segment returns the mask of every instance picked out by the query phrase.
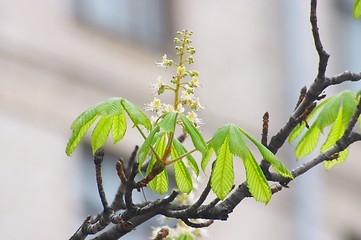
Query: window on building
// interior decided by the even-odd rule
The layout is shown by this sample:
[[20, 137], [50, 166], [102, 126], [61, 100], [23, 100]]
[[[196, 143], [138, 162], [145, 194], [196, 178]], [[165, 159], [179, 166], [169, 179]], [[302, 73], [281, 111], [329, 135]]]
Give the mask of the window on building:
[[152, 47], [163, 49], [168, 44], [166, 38], [172, 32], [171, 5], [171, 1], [163, 0], [139, 0], [135, 1], [131, 0], [74, 0], [76, 17], [82, 22], [86, 23], [100, 30], [110, 33], [110, 34], [134, 40]]

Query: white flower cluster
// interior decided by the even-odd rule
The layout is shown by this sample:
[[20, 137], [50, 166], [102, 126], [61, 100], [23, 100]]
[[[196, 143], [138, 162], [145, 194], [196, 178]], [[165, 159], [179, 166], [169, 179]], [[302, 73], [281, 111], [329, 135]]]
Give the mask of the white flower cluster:
[[[195, 49], [189, 45], [192, 41], [188, 37], [192, 35], [191, 31], [184, 30], [176, 33], [183, 38], [175, 38], [174, 42], [180, 44], [176, 46], [177, 54], [179, 57], [179, 62], [177, 63], [170, 59], [164, 54], [161, 62], [157, 62], [156, 64], [164, 68], [172, 67], [176, 67], [176, 75], [172, 77], [171, 84], [164, 83], [160, 76], [151, 86], [151, 87], [155, 96], [153, 100], [145, 105], [145, 110], [154, 112], [155, 116], [151, 117], [153, 125], [168, 112], [175, 111], [186, 115], [190, 121], [192, 121], [197, 128], [203, 122], [197, 115], [196, 111], [203, 107], [200, 103], [199, 99], [195, 95], [195, 89], [201, 86], [198, 79], [199, 72], [186, 69], [185, 65], [194, 63], [193, 54], [195, 53]], [[167, 90], [173, 91], [175, 95], [174, 102], [172, 105], [163, 103], [158, 96], [164, 93]], [[187, 78], [191, 80], [184, 80]]]
[[145, 104], [145, 110], [155, 112], [157, 116], [152, 116], [153, 123], [161, 116], [167, 113], [167, 112], [176, 111], [180, 113], [184, 113], [186, 106], [189, 110], [186, 115], [190, 121], [191, 121], [197, 126], [203, 123], [202, 119], [198, 118], [196, 111], [200, 109], [204, 108], [200, 103], [199, 98], [195, 96], [195, 88], [202, 87], [199, 83], [198, 79], [195, 75], [190, 82], [186, 82], [181, 86], [182, 90], [180, 92], [180, 97], [175, 110], [174, 105], [167, 104], [162, 102], [158, 96], [162, 94], [166, 90], [172, 88], [162, 81], [159, 76], [155, 83], [151, 84], [151, 88], [155, 96], [150, 103]]

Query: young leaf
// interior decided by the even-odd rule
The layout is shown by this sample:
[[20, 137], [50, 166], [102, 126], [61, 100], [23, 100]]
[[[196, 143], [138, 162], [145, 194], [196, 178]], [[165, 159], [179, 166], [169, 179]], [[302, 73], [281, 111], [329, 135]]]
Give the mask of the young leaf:
[[189, 194], [193, 188], [192, 179], [190, 174], [186, 166], [182, 160], [179, 160], [173, 163], [176, 183], [180, 191], [185, 193]]
[[[165, 168], [161, 173], [156, 176], [153, 180], [149, 182], [149, 186], [152, 190], [156, 190], [158, 193], [162, 194], [168, 191], [168, 176]], [[161, 157], [164, 153], [166, 146], [167, 142], [167, 138], [166, 134], [163, 134], [166, 132], [162, 132], [157, 141], [154, 148], [155, 152]], [[146, 175], [148, 175], [156, 161], [158, 161], [153, 154], [147, 167]]]
[[151, 145], [154, 143], [155, 137], [156, 136], [161, 136], [156, 134], [159, 130], [159, 126], [154, 127], [147, 137], [138, 151], [137, 156], [139, 172], [141, 172], [140, 170], [145, 160], [151, 149]]
[[114, 144], [121, 140], [124, 136], [126, 131], [126, 120], [125, 116], [124, 111], [120, 114], [116, 115], [114, 115], [113, 120], [112, 129], [111, 129], [113, 141]]
[[130, 102], [125, 99], [122, 99], [121, 103], [128, 115], [135, 125], [139, 125], [139, 124], [143, 125], [146, 129], [151, 130], [152, 126], [150, 121], [149, 119], [137, 106]]
[[116, 97], [112, 97], [114, 98], [111, 98], [101, 102], [95, 106], [97, 113], [102, 116], [108, 117], [120, 114], [123, 112], [123, 107], [122, 109], [121, 102], [122, 98]]
[[209, 146], [213, 148], [216, 153], [220, 152], [219, 151], [219, 148], [222, 146], [225, 141], [226, 138], [229, 133], [229, 124], [226, 125], [221, 127], [216, 130], [212, 137], [211, 141], [209, 142]]
[[87, 121], [85, 122], [84, 123], [82, 119], [82, 124], [80, 127], [77, 125], [76, 124], [76, 128], [73, 129], [73, 132], [67, 144], [66, 149], [66, 153], [69, 157], [71, 155], [83, 137], [86, 132], [96, 119], [97, 119], [98, 115], [96, 114], [91, 116], [93, 117], [89, 119], [86, 117]]
[[212, 170], [211, 179], [211, 187], [214, 192], [218, 198], [223, 199], [227, 196], [227, 194], [231, 191], [234, 180], [233, 159], [232, 154], [229, 148], [228, 134], [225, 140], [219, 150], [214, 166]]
[[212, 147], [207, 147], [207, 151], [205, 155], [203, 155], [201, 162], [201, 167], [203, 171], [204, 173], [207, 165], [208, 165], [210, 158], [211, 158], [214, 151]]
[[342, 93], [342, 99], [343, 115], [342, 120], [343, 118], [343, 125], [346, 127], [348, 124], [357, 107], [357, 103], [358, 104], [356, 96], [354, 92], [347, 90]]
[[[86, 124], [88, 124], [90, 120], [91, 120], [95, 117], [99, 116], [98, 115], [96, 108], [97, 107], [91, 107], [85, 111], [78, 116], [73, 122], [71, 126], [71, 128], [73, 131], [77, 131], [78, 130], [83, 126]], [[97, 118], [93, 119], [95, 120]], [[89, 126], [90, 128], [90, 125]]]
[[[154, 136], [153, 143], [155, 140], [155, 144], [154, 151], [159, 155], [157, 156], [162, 156], [164, 153], [166, 146], [166, 142], [167, 138], [164, 131], [161, 131]], [[156, 160], [157, 162], [158, 160], [154, 154], [152, 154], [151, 157], [150, 162], [149, 162], [147, 167], [146, 174], [147, 174], [151, 171], [152, 167]]]
[[182, 114], [180, 114], [181, 118], [183, 123], [184, 129], [190, 136], [192, 140], [194, 147], [198, 150], [203, 154], [205, 154], [207, 149], [206, 150], [206, 145], [205, 141], [203, 137], [199, 131], [189, 119], [188, 121], [188, 118]]
[[259, 142], [253, 137], [244, 130], [240, 128], [239, 127], [239, 131], [243, 134], [254, 143], [259, 150], [263, 157], [265, 159], [270, 162], [270, 163], [275, 170], [280, 174], [285, 177], [287, 177], [293, 179], [293, 175], [292, 174], [284, 164], [267, 148]]
[[[192, 178], [187, 168], [182, 159], [179, 160], [173, 163], [173, 165], [175, 177], [176, 182], [178, 187], [181, 192], [190, 193], [190, 192], [193, 188]], [[173, 148], [171, 153], [172, 159], [178, 158], [179, 156], [183, 155], [186, 151], [183, 147], [181, 143], [176, 139], [174, 139], [173, 142]]]
[[324, 165], [327, 170], [345, 161], [348, 155], [349, 150], [347, 147], [346, 149], [338, 153], [339, 155], [340, 156], [336, 159], [328, 161], [324, 161]]
[[166, 168], [160, 173], [161, 174], [156, 175], [154, 179], [153, 180], [149, 182], [149, 186], [152, 190], [156, 190], [159, 194], [163, 194], [168, 191], [168, 176]]
[[188, 233], [183, 233], [179, 235], [176, 239], [177, 240], [194, 240], [194, 237], [192, 236]]
[[340, 100], [341, 96], [340, 95], [336, 95], [334, 96], [329, 98], [329, 102], [328, 100], [327, 102], [319, 113], [315, 121], [316, 126], [322, 131], [320, 132], [322, 132], [324, 128], [334, 122], [337, 116], [339, 107], [340, 105]]
[[347, 126], [343, 125], [343, 114], [344, 108], [341, 106], [339, 113], [328, 135], [326, 140], [323, 144], [321, 148], [321, 152], [324, 152], [334, 145], [338, 139], [342, 136]]
[[[174, 139], [173, 142], [173, 149], [175, 149], [178, 154], [178, 156], [177, 157], [184, 154], [188, 152], [187, 150], [178, 139]], [[199, 169], [198, 165], [196, 161], [191, 154], [188, 154], [186, 157], [189, 164], [197, 176], [199, 175]], [[174, 160], [174, 157], [173, 158]]]
[[233, 124], [228, 124], [229, 128], [229, 139], [230, 149], [231, 153], [238, 156], [243, 159], [247, 157], [248, 148], [243, 138], [239, 127]]
[[160, 122], [158, 125], [166, 131], [169, 132], [174, 132], [174, 131], [176, 124], [177, 116], [177, 112], [173, 111], [169, 112], [165, 115], [165, 116]]
[[256, 200], [267, 204], [271, 198], [272, 194], [271, 190], [265, 177], [259, 165], [250, 151], [248, 151], [248, 157], [243, 159], [244, 166], [246, 171], [247, 185], [250, 192], [255, 199]]
[[96, 150], [97, 150], [104, 145], [107, 139], [109, 134], [112, 127], [113, 121], [113, 117], [107, 117], [103, 116], [98, 122], [92, 133], [91, 138], [91, 143], [93, 154], [94, 154]]
[[356, 19], [360, 17], [361, 15], [361, 0], [356, 0], [354, 1], [353, 12], [353, 17]]
[[319, 128], [314, 124], [313, 124], [304, 135], [299, 142], [296, 147], [294, 152], [297, 158], [300, 158], [307, 155], [313, 151], [317, 145], [319, 137], [321, 132]]
[[[288, 139], [289, 143], [292, 143], [303, 131], [306, 127], [306, 125], [304, 121], [300, 123], [300, 124], [296, 126], [290, 134]], [[306, 120], [309, 123], [312, 118], [318, 111], [320, 109], [331, 99], [329, 98], [328, 98], [321, 103], [317, 105], [315, 109], [309, 114]]]

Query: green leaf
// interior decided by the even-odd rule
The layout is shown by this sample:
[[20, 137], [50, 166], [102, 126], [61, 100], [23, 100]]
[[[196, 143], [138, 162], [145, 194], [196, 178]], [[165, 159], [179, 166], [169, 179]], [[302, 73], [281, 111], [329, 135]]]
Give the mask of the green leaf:
[[243, 138], [239, 127], [233, 124], [228, 124], [229, 128], [229, 139], [230, 149], [231, 153], [238, 156], [242, 158], [246, 158], [247, 156], [248, 148]]
[[125, 116], [124, 111], [120, 114], [116, 115], [114, 115], [113, 120], [112, 129], [111, 129], [113, 141], [114, 144], [121, 140], [124, 136], [126, 132], [126, 120]]
[[[289, 143], [292, 143], [303, 131], [306, 127], [306, 125], [304, 121], [302, 122], [296, 126], [290, 134], [288, 139]], [[321, 103], [317, 105], [313, 111], [309, 114], [306, 120], [309, 123], [312, 118], [318, 111], [319, 110], [331, 99], [329, 98], [328, 98]]]
[[[69, 140], [67, 145], [66, 150], [67, 155], [71, 155], [83, 137], [86, 132], [99, 115], [105, 118], [108, 118], [118, 116], [120, 122], [121, 119], [121, 114], [123, 114], [123, 109], [120, 103], [122, 98], [110, 98], [88, 109], [79, 115], [73, 122], [71, 126], [73, 133]], [[124, 136], [126, 128], [121, 126], [126, 125], [125, 120], [122, 123], [116, 122], [112, 131], [114, 142], [118, 141]], [[103, 134], [101, 134], [96, 131], [96, 136], [92, 136], [93, 142], [92, 147], [95, 152], [94, 147], [98, 148], [101, 147], [101, 142], [105, 143], [106, 139], [101, 138], [104, 135], [108, 136], [109, 132], [107, 128], [103, 128], [108, 131]], [[109, 125], [113, 126], [113, 123], [108, 123]]]
[[[73, 122], [71, 126], [71, 129], [75, 131], [77, 131], [83, 126], [86, 124], [88, 124], [90, 120], [94, 119], [93, 118], [98, 116], [98, 111], [97, 113], [96, 107], [91, 107], [85, 111], [78, 116]], [[94, 122], [96, 118], [95, 118], [93, 122]], [[90, 128], [90, 125], [89, 126]]]
[[172, 111], [170, 112], [168, 112], [158, 125], [166, 131], [169, 132], [174, 132], [175, 126], [176, 126], [177, 114], [179, 113]]
[[[187, 150], [177, 138], [173, 139], [173, 147], [177, 152], [179, 154], [177, 157], [184, 154], [188, 152]], [[199, 174], [199, 169], [198, 165], [196, 161], [191, 154], [187, 154], [189, 155], [186, 155], [187, 160], [192, 169], [196, 175], [197, 177]]]
[[149, 187], [153, 190], [156, 190], [159, 194], [163, 194], [168, 191], [168, 176], [166, 168], [164, 168], [164, 169], [160, 174], [156, 175], [154, 179], [148, 183]]
[[[83, 118], [82, 123], [82, 124], [80, 127], [76, 126], [76, 128], [74, 128], [73, 132], [67, 144], [66, 149], [66, 153], [69, 157], [71, 155], [89, 128], [97, 118], [99, 116], [96, 114], [91, 116], [93, 117], [89, 119], [87, 117]], [[83, 122], [84, 118], [88, 120]]]
[[229, 124], [226, 125], [221, 127], [216, 130], [212, 137], [210, 143], [209, 141], [209, 146], [213, 148], [216, 153], [218, 153], [220, 148], [223, 144], [226, 138], [229, 133]]
[[356, 110], [358, 102], [357, 101], [356, 95], [354, 92], [347, 90], [342, 93], [342, 99], [343, 115], [342, 120], [343, 118], [343, 125], [346, 127], [348, 124], [352, 116]]
[[239, 131], [243, 134], [254, 143], [259, 150], [263, 157], [265, 159], [270, 162], [270, 163], [274, 169], [275, 170], [280, 174], [285, 177], [287, 177], [293, 179], [293, 175], [292, 174], [284, 164], [267, 148], [248, 133], [244, 130], [240, 128], [239, 127]]
[[334, 145], [338, 139], [342, 136], [346, 128], [346, 127], [343, 123], [343, 113], [344, 109], [345, 108], [341, 107], [338, 115], [328, 135], [326, 140], [323, 144], [321, 148], [321, 152], [324, 152]]
[[179, 161], [174, 162], [173, 165], [175, 176], [176, 183], [180, 191], [185, 193], [189, 194], [193, 188], [192, 179], [190, 174], [186, 166], [182, 160], [177, 160]]
[[[158, 156], [162, 156], [164, 153], [166, 147], [167, 141], [167, 137], [164, 131], [160, 132], [156, 135], [155, 135], [154, 139], [157, 139], [155, 143], [154, 150], [158, 155]], [[157, 160], [154, 154], [152, 154], [150, 161], [148, 164], [146, 172], [146, 175], [148, 175], [151, 170], [154, 163]]]
[[150, 121], [149, 119], [137, 106], [123, 98], [121, 102], [125, 110], [135, 125], [139, 125], [139, 124], [143, 125], [146, 129], [151, 130], [152, 126]]
[[339, 157], [336, 159], [328, 161], [324, 161], [324, 165], [327, 170], [345, 161], [348, 155], [349, 149], [350, 148], [346, 148], [346, 149], [340, 152], [339, 153]]
[[255, 199], [256, 200], [267, 204], [271, 198], [272, 194], [271, 190], [265, 177], [259, 165], [250, 151], [248, 151], [248, 157], [243, 159], [244, 166], [246, 171], [247, 185], [250, 192]]
[[320, 132], [322, 132], [324, 128], [334, 122], [337, 116], [340, 103], [341, 96], [340, 95], [336, 95], [334, 96], [329, 98], [329, 99], [320, 112], [317, 117], [315, 121], [316, 126], [322, 131]]
[[356, 19], [360, 17], [361, 15], [361, 0], [356, 0], [354, 1], [353, 12], [353, 17]]
[[183, 233], [177, 237], [176, 240], [194, 240], [194, 239], [190, 234], [186, 233]]
[[[138, 164], [138, 168], [139, 172], [141, 172], [140, 170], [143, 164], [151, 149], [151, 145], [154, 143], [154, 139], [156, 140], [158, 139], [155, 139], [156, 134], [159, 130], [159, 126], [154, 127], [148, 136], [143, 143], [138, 151], [137, 156]], [[157, 136], [159, 136], [158, 134]]]
[[214, 151], [212, 147], [207, 147], [207, 151], [205, 155], [203, 155], [201, 162], [201, 167], [203, 171], [204, 172], [205, 172], [206, 166], [207, 166], [209, 162], [211, 157], [212, 157]]
[[294, 152], [297, 158], [300, 158], [307, 155], [313, 151], [317, 145], [319, 137], [321, 132], [319, 128], [314, 124], [313, 124], [303, 136], [298, 143], [296, 147]]
[[187, 117], [182, 114], [180, 114], [181, 118], [183, 123], [184, 129], [190, 136], [192, 140], [194, 147], [198, 150], [204, 155], [206, 152], [206, 145], [205, 141], [203, 137], [199, 131], [194, 125]]
[[219, 150], [214, 166], [212, 170], [211, 179], [211, 187], [214, 192], [218, 198], [223, 199], [227, 196], [227, 194], [231, 191], [234, 180], [233, 159], [232, 154], [230, 151], [229, 147], [228, 134], [225, 140]]
[[91, 138], [91, 143], [93, 154], [94, 154], [96, 150], [97, 150], [104, 145], [107, 139], [109, 134], [112, 127], [113, 121], [113, 117], [107, 117], [103, 116], [98, 122], [92, 133]]
[[120, 114], [123, 112], [123, 107], [122, 109], [121, 102], [122, 98], [117, 97], [113, 97], [113, 98], [108, 99], [100, 103], [95, 106], [97, 113], [101, 115], [101, 116], [108, 117]]
[[[153, 190], [155, 190], [159, 193], [162, 194], [168, 191], [168, 176], [166, 168], [152, 180], [148, 183], [149, 187]], [[166, 146], [167, 142], [167, 138], [166, 134], [163, 134], [166, 132], [163, 132], [157, 141], [154, 148], [155, 152], [161, 157], [164, 153]], [[153, 164], [157, 161], [154, 155], [154, 153], [151, 158], [147, 168], [146, 175], [148, 175], [152, 168]]]
[[[175, 177], [176, 182], [178, 187], [181, 192], [190, 193], [190, 192], [193, 188], [192, 178], [186, 166], [182, 160], [182, 159], [179, 160], [174, 162], [173, 165]], [[173, 144], [173, 148], [171, 153], [172, 159], [178, 158], [178, 157], [182, 155], [186, 152], [181, 143], [176, 139], [174, 139]]]

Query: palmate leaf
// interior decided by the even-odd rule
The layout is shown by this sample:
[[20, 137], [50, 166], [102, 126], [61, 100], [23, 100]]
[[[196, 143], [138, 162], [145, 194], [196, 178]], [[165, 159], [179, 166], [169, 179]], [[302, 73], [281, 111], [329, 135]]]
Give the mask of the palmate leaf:
[[102, 116], [95, 127], [91, 136], [91, 143], [93, 154], [94, 154], [96, 150], [97, 150], [104, 145], [112, 128], [113, 122], [113, 117], [108, 117]]
[[130, 102], [119, 97], [114, 97], [99, 103], [91, 107], [79, 115], [73, 122], [71, 126], [73, 132], [67, 144], [66, 151], [66, 155], [71, 155], [89, 128], [100, 115], [101, 117], [94, 130], [91, 137], [93, 153], [105, 144], [110, 132], [111, 132], [114, 144], [124, 137], [126, 130], [126, 120], [124, 110], [124, 108], [135, 125], [142, 125], [150, 131], [152, 127], [149, 118], [136, 106]]
[[[331, 129], [328, 135], [326, 140], [323, 144], [321, 148], [321, 152], [325, 151], [335, 144], [338, 139], [342, 136], [356, 108], [357, 104], [356, 95], [353, 91], [345, 90], [336, 95], [329, 98], [318, 106], [320, 107], [315, 109], [311, 114], [315, 114], [316, 111], [320, 110], [317, 117], [314, 122], [311, 126], [302, 137], [298, 143], [295, 149], [295, 154], [297, 158], [305, 156], [312, 152], [316, 147], [319, 140], [319, 136], [326, 126], [332, 125]], [[340, 158], [343, 162], [345, 160]]]
[[211, 174], [211, 187], [214, 192], [218, 198], [223, 199], [227, 196], [227, 194], [231, 191], [234, 180], [233, 159], [232, 154], [230, 151], [229, 146], [228, 135], [227, 135], [224, 142], [220, 148]]
[[193, 185], [191, 175], [190, 175], [186, 165], [184, 164], [183, 160], [179, 160], [173, 163], [173, 164], [175, 179], [177, 185], [180, 191], [188, 194], [189, 193], [192, 191], [193, 187]]
[[[153, 190], [155, 190], [159, 193], [162, 194], [168, 191], [168, 177], [167, 170], [165, 167], [164, 170], [159, 174], [152, 180], [148, 183], [149, 187]], [[167, 135], [163, 132], [156, 142], [154, 149], [156, 153], [161, 157], [164, 153], [166, 147], [167, 141]], [[156, 161], [158, 161], [155, 157], [153, 153], [149, 163], [147, 167], [146, 175], [148, 175]]]
[[183, 233], [179, 235], [176, 239], [177, 240], [194, 240], [194, 237], [188, 233]]
[[267, 204], [271, 198], [272, 197], [272, 193], [267, 181], [267, 180], [262, 171], [259, 165], [250, 151], [249, 151], [247, 157], [243, 159], [243, 161], [246, 171], [247, 185], [249, 189], [250, 192], [255, 199], [256, 200]]
[[168, 112], [164, 117], [159, 123], [158, 125], [166, 131], [169, 132], [174, 132], [175, 127], [176, 125], [177, 115], [178, 113], [174, 111], [170, 111], [172, 112]]
[[356, 19], [360, 17], [361, 17], [361, 0], [356, 0], [354, 1], [353, 12], [353, 17]]
[[[217, 197], [225, 197], [226, 193], [226, 190], [230, 191], [229, 185], [230, 181], [233, 185], [233, 171], [232, 174], [232, 181], [229, 180], [226, 174], [214, 176], [214, 174], [219, 174], [220, 170], [216, 171], [214, 170], [219, 163], [222, 168], [226, 159], [228, 164], [232, 164], [232, 167], [224, 168], [233, 170], [232, 154], [242, 158], [246, 172], [248, 186], [253, 197], [258, 201], [266, 203], [270, 200], [271, 195], [268, 183], [260, 167], [244, 141], [243, 136], [244, 135], [252, 141], [258, 148], [264, 158], [268, 160], [277, 172], [287, 177], [293, 178], [291, 172], [279, 161], [277, 157], [248, 133], [239, 127], [233, 124], [228, 124], [216, 130], [208, 146], [214, 149], [217, 155], [217, 158], [214, 165], [211, 178], [215, 179], [217, 182], [216, 189], [211, 185], [213, 191], [218, 191]], [[202, 163], [202, 168], [205, 169], [205, 163]], [[228, 184], [225, 186], [220, 185], [224, 182]]]
[[330, 169], [330, 168], [342, 163], [343, 162], [345, 161], [348, 155], [349, 150], [347, 147], [346, 149], [338, 153], [339, 155], [337, 159], [326, 161], [324, 161], [324, 165], [326, 169]]
[[207, 150], [205, 141], [203, 137], [199, 131], [194, 125], [185, 115], [181, 114], [180, 113], [180, 117], [181, 117], [184, 129], [190, 136], [193, 144], [195, 148], [201, 152], [203, 156], [205, 154]]
[[126, 132], [126, 118], [124, 112], [124, 110], [122, 113], [117, 115], [113, 116], [113, 122], [111, 131], [112, 133], [113, 142], [114, 144], [121, 140], [124, 136]]
[[254, 143], [262, 155], [264, 159], [265, 159], [270, 163], [274, 170], [275, 170], [280, 174], [285, 177], [287, 177], [293, 179], [293, 175], [292, 174], [289, 170], [273, 153], [267, 148], [244, 130], [240, 128], [239, 129], [240, 133], [241, 132], [249, 139]]
[[208, 164], [212, 156], [214, 151], [212, 147], [208, 146], [210, 147], [207, 147], [207, 151], [205, 155], [203, 155], [201, 162], [201, 167], [204, 173], [206, 168], [206, 167]]
[[108, 117], [120, 114], [123, 112], [123, 108], [121, 106], [121, 102], [122, 98], [117, 97], [113, 97], [113, 98], [108, 99], [96, 105], [95, 108], [98, 114], [99, 114], [102, 116]]
[[[173, 139], [173, 148], [176, 152], [178, 154], [177, 157], [184, 154], [188, 152], [187, 150], [177, 138]], [[196, 175], [197, 177], [199, 174], [199, 168], [197, 163], [193, 156], [190, 154], [189, 153], [186, 157], [187, 160], [189, 165], [190, 165], [192, 169]]]
[[[157, 156], [162, 156], [164, 153], [166, 147], [167, 141], [167, 137], [164, 131], [162, 131], [155, 135], [156, 143], [155, 141], [154, 151], [159, 155]], [[148, 175], [151, 170], [153, 165], [157, 160], [154, 154], [152, 154], [146, 170], [146, 175]]]
[[74, 129], [72, 134], [67, 144], [66, 149], [66, 153], [69, 157], [71, 155], [89, 128], [97, 118], [99, 116], [96, 114], [91, 116], [93, 117], [87, 120], [89, 121], [83, 123], [80, 127]]
[[297, 145], [294, 152], [297, 158], [298, 159], [305, 156], [309, 154], [316, 148], [319, 138], [321, 132], [319, 128], [314, 124], [313, 124], [304, 135], [300, 140]]
[[[141, 172], [141, 170], [140, 170], [143, 164], [151, 149], [152, 144], [155, 142], [160, 135], [156, 135], [157, 132], [159, 132], [159, 126], [154, 127], [148, 136], [143, 143], [138, 151], [137, 155], [138, 167], [139, 172]], [[155, 137], [156, 136], [158, 137]]]
[[122, 99], [121, 102], [122, 105], [132, 121], [136, 125], [143, 125], [146, 129], [151, 130], [152, 126], [150, 121], [148, 117], [145, 114], [145, 113], [140, 110], [137, 106], [125, 99]]
[[[289, 143], [291, 143], [304, 131], [306, 127], [306, 123], [304, 121], [302, 122], [296, 126], [290, 134], [288, 140]], [[328, 98], [321, 103], [317, 105], [313, 111], [309, 114], [306, 120], [307, 122], [311, 122], [310, 121], [315, 114], [331, 99], [329, 98]]]
[[179, 160], [175, 162], [174, 161], [173, 165], [175, 176], [176, 183], [178, 187], [181, 192], [189, 194], [193, 188], [192, 180], [189, 172], [185, 164], [182, 160]]
[[315, 123], [319, 129], [323, 132], [323, 129], [327, 126], [334, 122], [338, 114], [338, 112], [340, 104], [341, 95], [336, 95], [333, 97], [329, 98], [329, 100], [320, 111], [315, 121]]
[[[175, 176], [176, 183], [180, 191], [188, 194], [193, 188], [192, 179], [190, 174], [185, 164], [182, 159], [181, 159], [174, 162], [173, 165]], [[181, 147], [175, 143], [176, 139], [173, 143], [173, 149], [171, 153], [172, 158], [174, 159], [185, 153]]]
[[[110, 131], [112, 131], [113, 140], [116, 142], [120, 140], [124, 136], [126, 129], [126, 124], [122, 114], [124, 114], [123, 109], [120, 103], [123, 98], [110, 98], [91, 107], [79, 115], [73, 122], [71, 126], [73, 132], [68, 142], [66, 149], [66, 154], [70, 156], [80, 142], [84, 136], [86, 132], [98, 117], [101, 116], [101, 120], [97, 130], [95, 132], [95, 136], [92, 135], [92, 141], [93, 153], [100, 147], [105, 143], [106, 139], [104, 136], [108, 137]], [[107, 124], [103, 125], [107, 119]], [[105, 131], [104, 134], [100, 132]]]
[[160, 174], [156, 175], [154, 179], [153, 180], [149, 182], [149, 186], [152, 190], [156, 190], [159, 194], [163, 194], [168, 191], [169, 186], [168, 185], [168, 177], [167, 170], [165, 167], [164, 169]]

